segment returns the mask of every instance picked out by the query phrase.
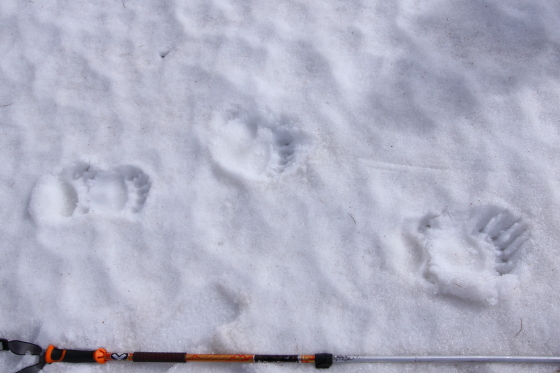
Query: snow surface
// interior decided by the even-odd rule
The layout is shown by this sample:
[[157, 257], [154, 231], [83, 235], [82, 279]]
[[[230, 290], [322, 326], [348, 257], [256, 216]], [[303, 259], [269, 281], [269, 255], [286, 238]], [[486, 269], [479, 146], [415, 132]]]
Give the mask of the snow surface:
[[[118, 0], [0, 1], [0, 336], [67, 348], [205, 353], [336, 354], [477, 354], [558, 355], [560, 351], [559, 293], [560, 187], [560, 2], [547, 0], [381, 1], [244, 1], [222, 0], [176, 1]], [[110, 363], [103, 366], [60, 364], [46, 366], [44, 372], [309, 372], [315, 369], [307, 365], [147, 364]], [[547, 365], [345, 365], [332, 366], [332, 372], [551, 372], [560, 367]], [[34, 360], [0, 353], [0, 371], [12, 373]]]

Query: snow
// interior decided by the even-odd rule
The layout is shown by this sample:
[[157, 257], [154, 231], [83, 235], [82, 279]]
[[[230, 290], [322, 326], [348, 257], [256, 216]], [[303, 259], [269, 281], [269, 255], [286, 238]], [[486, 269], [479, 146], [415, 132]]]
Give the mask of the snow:
[[[113, 352], [158, 351], [205, 353], [396, 355], [558, 355], [560, 349], [558, 243], [560, 238], [559, 183], [560, 6], [554, 1], [335, 1], [166, 1], [124, 0], [51, 2], [3, 0], [0, 4], [0, 129], [0, 337], [76, 349], [105, 348]], [[278, 372], [314, 370], [312, 366], [293, 364], [130, 364], [115, 362], [103, 366], [60, 364], [45, 366], [44, 372]], [[442, 372], [549, 372], [559, 368], [549, 365], [336, 364], [333, 372]], [[0, 371], [15, 372], [34, 360], [1, 352]]]

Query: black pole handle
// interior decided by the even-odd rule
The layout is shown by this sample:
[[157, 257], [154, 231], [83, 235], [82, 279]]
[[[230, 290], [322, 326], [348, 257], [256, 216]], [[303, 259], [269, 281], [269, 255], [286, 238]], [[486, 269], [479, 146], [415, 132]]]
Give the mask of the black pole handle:
[[80, 350], [73, 350], [59, 349], [51, 345], [47, 349], [45, 356], [45, 361], [48, 363], [60, 362], [73, 363], [98, 363], [103, 364], [106, 362], [105, 357], [106, 351], [103, 349], [99, 349], [90, 351]]

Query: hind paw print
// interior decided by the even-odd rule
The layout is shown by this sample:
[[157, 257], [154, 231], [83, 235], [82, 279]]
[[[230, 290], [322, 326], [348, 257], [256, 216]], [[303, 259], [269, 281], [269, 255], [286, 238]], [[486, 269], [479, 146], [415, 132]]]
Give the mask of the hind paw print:
[[209, 146], [213, 158], [217, 165], [233, 174], [238, 174], [253, 179], [258, 179], [263, 177], [276, 177], [290, 169], [301, 156], [302, 145], [305, 137], [296, 129], [291, 127], [288, 120], [282, 116], [277, 117], [269, 113], [250, 113], [237, 109], [225, 115], [216, 115], [211, 123], [210, 130], [214, 132], [211, 137], [215, 139]]
[[109, 170], [102, 170], [88, 164], [80, 164], [56, 176], [52, 175], [46, 175], [41, 178], [33, 190], [30, 202], [29, 211], [36, 221], [45, 222], [56, 222], [58, 219], [82, 214], [95, 213], [105, 213], [126, 212], [137, 213], [142, 209], [149, 194], [151, 183], [149, 177], [139, 168], [132, 166], [122, 166]]

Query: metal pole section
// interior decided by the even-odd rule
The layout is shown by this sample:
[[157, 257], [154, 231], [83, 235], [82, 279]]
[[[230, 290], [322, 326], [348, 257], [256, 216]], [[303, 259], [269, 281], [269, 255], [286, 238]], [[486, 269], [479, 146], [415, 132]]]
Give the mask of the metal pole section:
[[534, 363], [560, 363], [560, 357], [532, 356], [451, 356], [358, 356], [336, 355], [333, 358], [333, 363], [416, 363], [425, 362], [448, 363]]

